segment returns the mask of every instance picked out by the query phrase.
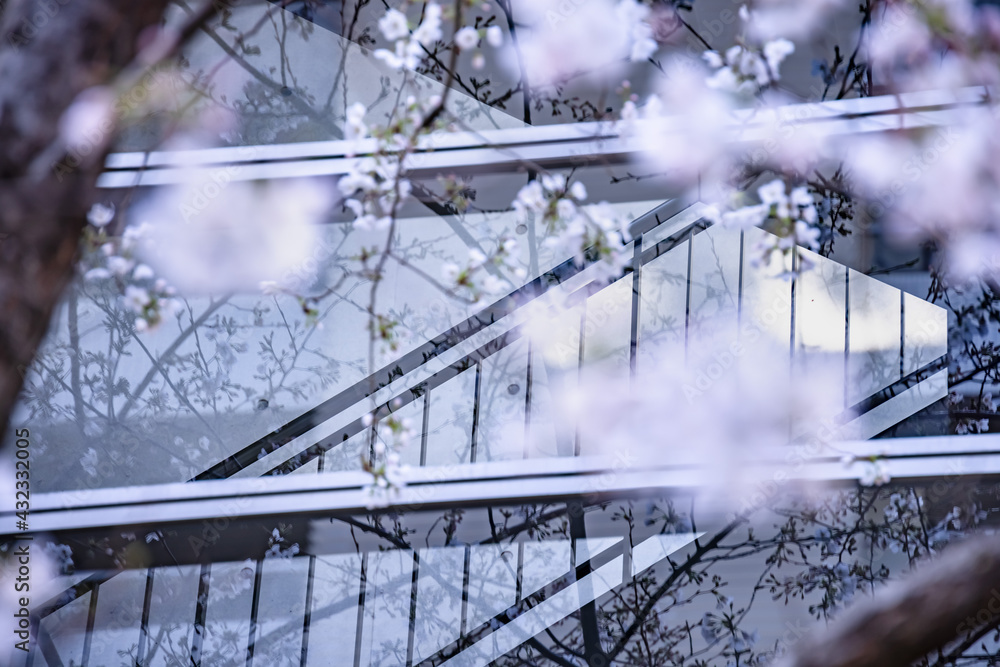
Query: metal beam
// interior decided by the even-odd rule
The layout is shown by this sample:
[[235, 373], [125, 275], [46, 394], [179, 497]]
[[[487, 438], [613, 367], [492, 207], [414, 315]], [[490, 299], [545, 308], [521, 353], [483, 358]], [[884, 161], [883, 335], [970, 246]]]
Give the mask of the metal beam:
[[[114, 526], [145, 525], [212, 519], [223, 513], [229, 518], [280, 515], [328, 515], [332, 513], [368, 513], [369, 498], [364, 488], [371, 476], [359, 471], [316, 475], [223, 480], [43, 494], [33, 498], [32, 529], [37, 532], [78, 530]], [[669, 463], [652, 461], [640, 468], [626, 467], [605, 459], [584, 458], [534, 459], [411, 469], [407, 485], [393, 500], [393, 510], [423, 510], [508, 503], [561, 502], [578, 498], [590, 502], [621, 496], [661, 494], [679, 490], [695, 490], [711, 471], [695, 456], [677, 452]], [[777, 479], [776, 471], [782, 470], [781, 483], [790, 478], [851, 484], [859, 477], [861, 462], [849, 467], [840, 462], [845, 453], [861, 459], [880, 455], [887, 460], [894, 480], [919, 482], [942, 478], [1000, 476], [1000, 435], [940, 436], [845, 442], [815, 452], [807, 445], [776, 447], [753, 464], [747, 474]], [[2, 515], [13, 519], [11, 511]]]
[[[625, 132], [621, 123], [588, 122], [473, 132], [437, 133], [423, 138], [407, 161], [408, 173], [413, 178], [430, 177], [442, 172], [499, 172], [519, 170], [526, 161], [548, 169], [590, 163], [626, 162], [645, 150], [641, 134]], [[331, 141], [215, 148], [198, 150], [116, 153], [107, 157], [106, 168], [97, 185], [104, 188], [165, 185], [198, 179], [200, 171], [207, 178], [224, 168], [229, 180], [247, 180], [341, 175], [348, 172], [358, 159], [376, 151], [375, 139], [355, 142]], [[818, 134], [833, 136], [961, 123], [968, 110], [985, 106], [990, 92], [982, 86], [951, 91], [932, 91], [785, 106], [761, 110], [740, 110], [732, 113], [729, 126], [723, 130], [733, 142], [757, 142], [772, 135], [774, 127], [807, 126]], [[673, 123], [678, 134], [686, 132], [682, 118]]]

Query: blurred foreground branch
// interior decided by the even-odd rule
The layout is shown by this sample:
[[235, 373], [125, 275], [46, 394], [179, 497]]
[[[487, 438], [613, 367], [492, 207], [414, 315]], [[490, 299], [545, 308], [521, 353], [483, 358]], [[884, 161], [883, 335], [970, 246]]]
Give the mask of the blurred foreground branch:
[[947, 649], [951, 644], [964, 645], [969, 637], [977, 637], [1000, 622], [1000, 536], [980, 536], [951, 547], [936, 559], [925, 563], [909, 575], [890, 584], [875, 597], [855, 604], [822, 631], [807, 636], [779, 663], [780, 667], [885, 667], [910, 665], [932, 652], [944, 649], [943, 662], [947, 662]]
[[[28, 0], [8, 2], [0, 19], [0, 317], [0, 425], [6, 427], [29, 365], [47, 329], [54, 309], [72, 276], [80, 235], [96, 193], [96, 183], [117, 130], [118, 116], [111, 112], [87, 134], [85, 145], [67, 149], [60, 133], [66, 111], [83, 91], [98, 86], [134, 83], [141, 71], [172, 55], [196, 27], [195, 21], [174, 33], [149, 30], [160, 25], [169, 0], [92, 0], [35, 2]], [[198, 24], [214, 13], [214, 2], [196, 16]]]

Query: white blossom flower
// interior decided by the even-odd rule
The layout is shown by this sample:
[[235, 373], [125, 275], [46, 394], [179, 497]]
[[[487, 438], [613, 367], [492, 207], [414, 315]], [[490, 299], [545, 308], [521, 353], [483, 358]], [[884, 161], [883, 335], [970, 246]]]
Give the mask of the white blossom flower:
[[117, 276], [123, 276], [133, 269], [135, 262], [132, 260], [124, 257], [113, 255], [107, 259], [108, 269]]
[[465, 26], [456, 32], [454, 36], [454, 40], [456, 45], [459, 49], [464, 51], [471, 50], [477, 47], [479, 40], [479, 35], [477, 30], [469, 26]]
[[496, 48], [501, 46], [503, 42], [503, 34], [502, 29], [498, 26], [494, 25], [487, 28], [486, 33], [486, 40], [489, 45]]
[[146, 307], [151, 303], [151, 297], [146, 289], [133, 285], [128, 285], [125, 289], [124, 299], [127, 306], [136, 313], [142, 313]]
[[540, 178], [541, 184], [545, 191], [552, 193], [563, 191], [566, 185], [566, 178], [561, 174], [543, 173]]
[[634, 135], [643, 149], [643, 157], [649, 168], [661, 173], [666, 181], [679, 185], [692, 185], [700, 180], [704, 191], [713, 192], [729, 175], [728, 167], [730, 146], [725, 131], [721, 131], [730, 121], [731, 97], [708, 86], [702, 68], [671, 64], [666, 66], [666, 75], [658, 92], [650, 96], [637, 112], [638, 118], [630, 124], [627, 132]]
[[103, 280], [111, 277], [111, 273], [108, 269], [101, 267], [97, 267], [89, 270], [84, 274], [84, 281], [94, 281]]
[[357, 218], [352, 222], [355, 229], [366, 232], [375, 232], [387, 230], [391, 225], [391, 218], [387, 216], [377, 216], [369, 214], [365, 214]]
[[401, 39], [409, 35], [409, 30], [406, 15], [396, 9], [392, 8], [387, 11], [378, 21], [378, 27], [386, 39], [393, 41]]
[[773, 206], [777, 206], [780, 212], [783, 208], [787, 211], [788, 199], [785, 193], [785, 185], [784, 181], [780, 179], [776, 179], [758, 188], [758, 194], [762, 203], [769, 207]]
[[133, 280], [146, 280], [154, 278], [155, 274], [151, 267], [145, 264], [139, 264], [134, 270], [132, 276]]
[[867, 462], [863, 470], [859, 481], [862, 486], [881, 486], [886, 484], [891, 480], [891, 476], [884, 460], [879, 459], [873, 462]]
[[360, 139], [366, 137], [368, 133], [368, 129], [364, 121], [364, 118], [367, 111], [366, 107], [360, 103], [355, 103], [348, 107], [346, 114], [345, 127], [345, 138], [349, 140]]
[[723, 68], [726, 64], [719, 53], [713, 50], [702, 52], [702, 58], [710, 68], [715, 69]]
[[547, 204], [542, 186], [537, 180], [533, 180], [519, 190], [515, 202], [515, 207], [523, 210], [539, 212], [543, 210]]
[[771, 79], [776, 80], [780, 79], [779, 69], [781, 64], [787, 56], [793, 53], [795, 49], [794, 43], [786, 39], [776, 39], [766, 43], [763, 48], [764, 56], [770, 71]]
[[755, 0], [753, 12], [749, 13], [744, 20], [748, 22], [749, 35], [761, 40], [770, 40], [781, 37], [792, 39], [809, 38], [818, 30], [825, 26], [829, 15], [834, 11], [844, 6], [843, 0], [811, 0], [804, 2], [797, 0]]
[[506, 281], [492, 274], [488, 274], [483, 278], [482, 288], [486, 293], [494, 295], [504, 293], [510, 289], [510, 284]]
[[470, 267], [477, 268], [483, 265], [487, 259], [483, 252], [475, 248], [469, 249], [468, 258]]
[[88, 212], [87, 217], [88, 222], [95, 227], [102, 228], [109, 224], [113, 220], [115, 212], [115, 205], [106, 205], [99, 203], [95, 203]]
[[234, 181], [219, 189], [215, 197], [204, 196], [206, 182], [192, 173], [190, 180], [180, 185], [163, 188], [133, 209], [135, 217], [149, 223], [149, 231], [141, 241], [141, 257], [182, 292], [188, 295], [228, 291], [256, 291], [261, 281], [270, 280], [291, 288], [311, 282], [318, 265], [315, 259], [320, 231], [319, 225], [331, 203], [331, 188], [317, 181], [280, 179], [258, 182]]
[[763, 223], [769, 213], [769, 207], [765, 205], [757, 205], [753, 206], [748, 206], [721, 214], [720, 222], [727, 226], [745, 229], [758, 226]]
[[440, 5], [434, 2], [429, 2], [424, 9], [424, 16], [421, 23], [412, 35], [414, 40], [424, 46], [430, 47], [436, 41], [441, 39], [441, 19], [442, 11]]
[[795, 221], [795, 242], [799, 245], [807, 248], [813, 251], [819, 251], [819, 246], [820, 230], [810, 225], [806, 222], [802, 220]]
[[99, 461], [98, 453], [95, 449], [91, 447], [87, 451], [80, 459], [81, 466], [86, 473], [92, 477], [96, 477], [98, 473], [97, 469], [98, 459]]
[[114, 104], [117, 97], [109, 87], [95, 86], [81, 92], [63, 114], [59, 122], [59, 136], [70, 151], [79, 151], [102, 145], [108, 138], [115, 125]]
[[869, 55], [875, 66], [883, 71], [893, 66], [897, 62], [908, 62], [922, 57], [929, 52], [933, 35], [930, 29], [913, 6], [894, 4], [888, 4], [872, 28], [872, 37], [868, 42]]
[[514, 13], [525, 26], [518, 34], [518, 46], [521, 52], [520, 61], [511, 58], [507, 63], [512, 71], [518, 71], [523, 61], [530, 82], [537, 85], [558, 83], [580, 74], [588, 78], [606, 81], [613, 80], [628, 61], [640, 61], [649, 58], [658, 48], [647, 20], [649, 7], [634, 0], [594, 0], [572, 5], [555, 0], [515, 0]]
[[276, 281], [270, 280], [264, 280], [259, 283], [259, 288], [262, 294], [267, 295], [272, 295], [280, 293], [281, 291], [280, 287]]
[[576, 206], [570, 199], [559, 199], [557, 203], [557, 214], [560, 218], [567, 219], [572, 218], [576, 212]]

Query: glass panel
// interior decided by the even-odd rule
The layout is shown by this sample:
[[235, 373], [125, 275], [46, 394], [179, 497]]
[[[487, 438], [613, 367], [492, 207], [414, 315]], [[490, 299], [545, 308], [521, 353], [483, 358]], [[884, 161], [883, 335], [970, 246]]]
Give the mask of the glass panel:
[[719, 337], [720, 344], [735, 342], [736, 338], [740, 275], [741, 235], [738, 229], [715, 226], [693, 237], [691, 255], [691, 280], [689, 310], [690, 329], [703, 331], [707, 325], [713, 334]]
[[849, 277], [849, 334], [848, 389], [847, 395], [848, 405], [853, 405], [894, 382], [900, 378], [901, 322], [901, 295], [900, 290], [852, 270]]
[[365, 429], [342, 442], [335, 445], [325, 453], [323, 472], [331, 472], [360, 469], [362, 457], [367, 460], [370, 456], [370, 443], [372, 435], [371, 429]]
[[453, 378], [431, 390], [427, 438], [426, 465], [444, 465], [469, 463], [471, 455], [472, 423], [474, 414], [475, 398], [475, 387], [477, 370], [474, 366], [463, 371]]
[[[803, 249], [802, 256], [814, 265], [813, 269], [804, 272], [797, 278], [795, 290], [795, 323], [796, 363], [806, 372], [817, 367], [817, 363], [825, 363], [835, 368], [844, 363], [847, 326], [846, 314], [847, 286], [847, 269], [839, 264]], [[833, 396], [844, 395], [844, 373], [830, 373], [829, 381], [838, 383], [830, 388]]]
[[904, 351], [903, 374], [908, 375], [947, 354], [947, 311], [905, 292], [903, 297], [904, 317]]
[[[585, 365], [599, 364], [605, 372], [610, 372], [613, 377], [629, 378], [631, 365], [631, 336], [633, 303], [632, 276], [628, 275], [599, 291], [587, 299], [584, 322], [583, 343]], [[579, 435], [580, 445], [579, 454], [585, 456], [603, 453], [602, 443], [596, 442], [582, 431]]]
[[41, 620], [42, 631], [46, 633], [62, 659], [68, 663], [74, 661], [78, 664], [82, 664], [88, 617], [92, 594], [88, 593], [73, 601]]
[[358, 603], [361, 590], [361, 556], [354, 554], [316, 556], [313, 591], [313, 601], [310, 621], [308, 651], [306, 667], [350, 667], [354, 665], [358, 618]]
[[[740, 341], [747, 349], [746, 354], [753, 354], [757, 346], [786, 349], [791, 339], [792, 304], [792, 281], [785, 275], [790, 269], [783, 257], [773, 253], [766, 264], [754, 261], [753, 249], [757, 244], [773, 239], [773, 235], [756, 228], [751, 228], [744, 231], [743, 287], [740, 318]], [[787, 369], [780, 369], [775, 372], [787, 373]]]
[[524, 458], [524, 448], [528, 345], [526, 338], [519, 338], [482, 362], [482, 377], [480, 391], [480, 408], [476, 447], [476, 461], [489, 461]]
[[135, 662], [138, 647], [144, 594], [146, 583], [146, 572], [142, 570], [132, 570], [124, 572], [100, 585], [90, 653], [90, 664], [101, 665], [115, 665], [123, 663]]
[[189, 664], [192, 643], [200, 570], [199, 566], [182, 566], [174, 568], [167, 567], [155, 569], [149, 618], [149, 636], [147, 640], [145, 664], [151, 667], [176, 667]]
[[264, 558], [257, 618], [257, 632], [255, 640], [254, 663], [280, 666], [300, 665], [309, 563], [309, 559], [301, 557], [289, 558], [275, 558]]
[[521, 599], [525, 599], [569, 572], [571, 565], [571, 550], [572, 542], [568, 540], [553, 540], [544, 542], [527, 542], [523, 544], [523, 557], [521, 593]]
[[584, 326], [584, 363], [590, 364], [600, 362], [611, 366], [624, 377], [628, 376], [630, 365], [630, 347], [632, 315], [632, 275], [628, 275], [602, 289], [587, 299]]
[[249, 637], [253, 590], [256, 566], [251, 560], [241, 563], [216, 563], [211, 569], [202, 663], [227, 667], [245, 664]]
[[413, 665], [435, 654], [441, 649], [458, 640], [461, 634], [462, 609], [461, 604], [456, 604], [462, 597], [466, 549], [461, 547], [419, 549], [419, 568], [414, 627]]
[[319, 463], [320, 459], [316, 458], [294, 469], [290, 474], [314, 474], [319, 472]]
[[406, 660], [409, 634], [413, 567], [413, 551], [395, 549], [389, 551], [369, 553], [366, 572], [367, 576], [360, 665], [376, 667], [405, 664]]
[[495, 616], [515, 603], [517, 590], [517, 547], [513, 545], [486, 544], [471, 546], [466, 630], [471, 631], [486, 623]]
[[579, 378], [581, 334], [585, 309], [584, 303], [570, 307], [561, 307], [541, 311], [535, 318], [532, 326], [531, 359], [531, 396], [528, 453], [528, 457], [563, 456], [574, 456], [576, 449], [576, 435], [556, 428], [555, 402], [576, 388]]
[[650, 260], [641, 268], [641, 278], [639, 316], [639, 348], [637, 354], [637, 374], [650, 373], [661, 363], [678, 367], [683, 366], [687, 313], [689, 243], [685, 240], [677, 246]]

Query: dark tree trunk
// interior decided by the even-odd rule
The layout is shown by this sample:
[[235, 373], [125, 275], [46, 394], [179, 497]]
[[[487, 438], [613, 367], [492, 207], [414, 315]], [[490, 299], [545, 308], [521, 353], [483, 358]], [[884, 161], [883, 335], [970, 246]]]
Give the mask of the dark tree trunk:
[[83, 89], [109, 82], [135, 58], [143, 31], [161, 21], [168, 0], [13, 0], [6, 5], [0, 21], [0, 271], [0, 422], [6, 429], [26, 372], [48, 327], [51, 315], [73, 273], [77, 248], [86, 213], [95, 198], [95, 185], [116, 128], [110, 127], [75, 154], [67, 153], [58, 136], [60, 117]]

